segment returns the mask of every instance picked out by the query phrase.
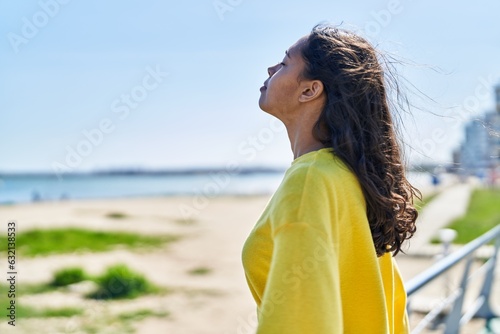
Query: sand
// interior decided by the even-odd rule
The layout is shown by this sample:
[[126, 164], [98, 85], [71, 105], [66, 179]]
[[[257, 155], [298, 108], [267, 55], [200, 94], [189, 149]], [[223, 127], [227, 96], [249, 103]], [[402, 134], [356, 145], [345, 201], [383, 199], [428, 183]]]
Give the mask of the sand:
[[[168, 289], [169, 293], [148, 295], [131, 300], [102, 302], [84, 298], [83, 293], [92, 287], [90, 283], [77, 285], [71, 289], [39, 294], [21, 296], [16, 302], [43, 308], [68, 306], [85, 308], [85, 314], [68, 318], [17, 319], [17, 325], [15, 329], [8, 326], [4, 316], [0, 326], [0, 333], [88, 333], [122, 333], [131, 332], [149, 334], [153, 333], [228, 334], [253, 333], [256, 323], [254, 302], [247, 287], [241, 263], [241, 249], [246, 238], [271, 196], [244, 196], [240, 197], [216, 197], [203, 202], [200, 198], [186, 197], [174, 197], [54, 202], [23, 204], [0, 207], [0, 216], [5, 225], [8, 220], [16, 220], [19, 233], [35, 228], [51, 228], [75, 226], [101, 230], [126, 231], [148, 235], [172, 234], [180, 236], [180, 240], [155, 249], [135, 250], [119, 248], [103, 253], [82, 252], [33, 258], [18, 257], [18, 285], [49, 282], [57, 269], [78, 265], [93, 275], [101, 274], [108, 265], [123, 263], [143, 274], [156, 285]], [[433, 263], [431, 259], [415, 261], [410, 257], [401, 257], [402, 276], [409, 279]], [[141, 310], [146, 309], [169, 315], [161, 317], [152, 316], [132, 321], [123, 321], [116, 318], [120, 314]], [[203, 275], [193, 275], [188, 271], [200, 267], [209, 268], [210, 272]], [[127, 215], [125, 219], [113, 219], [105, 216], [113, 211]], [[193, 214], [187, 218], [186, 212]], [[5, 262], [3, 252], [1, 262]]]
[[[158, 286], [167, 288], [173, 292], [163, 295], [149, 295], [128, 301], [99, 302], [82, 298], [81, 294], [55, 292], [20, 297], [17, 302], [40, 307], [82, 306], [87, 309], [86, 315], [69, 319], [18, 319], [16, 327], [13, 331], [4, 319], [0, 325], [0, 333], [85, 333], [79, 329], [94, 323], [102, 323], [103, 331], [106, 326], [113, 333], [112, 324], [108, 324], [104, 318], [119, 313], [147, 308], [167, 312], [169, 316], [161, 318], [151, 317], [133, 324], [137, 333], [250, 333], [254, 322], [255, 304], [247, 287], [241, 263], [241, 249], [245, 239], [270, 196], [253, 197], [224, 197], [211, 199], [202, 207], [193, 203], [193, 198], [180, 197], [76, 201], [16, 205], [0, 208], [1, 221], [16, 220], [19, 233], [34, 228], [52, 228], [72, 226], [85, 227], [90, 229], [128, 231], [149, 235], [172, 234], [181, 236], [180, 240], [153, 250], [143, 251], [119, 249], [103, 253], [78, 253], [31, 258], [18, 257], [18, 285], [49, 282], [55, 270], [76, 265], [81, 266], [89, 273], [95, 275], [101, 273], [110, 264], [123, 263], [143, 274]], [[210, 273], [203, 275], [192, 275], [187, 272], [198, 267], [210, 268]], [[187, 220], [183, 213], [186, 206], [196, 208], [199, 212]], [[126, 219], [110, 219], [105, 216], [111, 212], [119, 212], [127, 215]]]

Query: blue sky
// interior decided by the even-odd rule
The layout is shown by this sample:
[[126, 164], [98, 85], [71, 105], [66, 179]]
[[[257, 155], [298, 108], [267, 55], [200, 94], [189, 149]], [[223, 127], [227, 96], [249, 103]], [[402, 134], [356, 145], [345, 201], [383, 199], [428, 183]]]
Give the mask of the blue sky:
[[53, 171], [58, 168], [81, 170], [117, 168], [177, 168], [193, 166], [225, 166], [230, 163], [287, 167], [292, 157], [286, 133], [272, 117], [263, 113], [258, 107], [259, 88], [267, 77], [266, 68], [281, 60], [285, 50], [318, 23], [328, 21], [359, 32], [379, 47], [409, 62], [399, 69], [410, 86], [412, 103], [420, 107], [403, 116], [403, 138], [408, 158], [415, 162], [430, 161], [442, 163], [451, 161], [451, 151], [462, 140], [463, 122], [493, 108], [493, 85], [500, 81], [500, 3], [496, 1], [463, 2], [422, 0], [360, 1], [297, 1], [229, 0], [165, 1], [28, 0], [0, 2], [0, 101], [2, 111], [0, 153], [0, 171]]

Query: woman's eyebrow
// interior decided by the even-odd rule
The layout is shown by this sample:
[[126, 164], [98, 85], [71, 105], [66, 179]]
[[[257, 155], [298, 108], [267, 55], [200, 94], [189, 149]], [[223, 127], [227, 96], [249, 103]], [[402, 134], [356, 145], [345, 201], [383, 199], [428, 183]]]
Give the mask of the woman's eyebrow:
[[288, 50], [285, 50], [286, 57], [287, 55], [289, 59], [290, 58], [291, 58]]

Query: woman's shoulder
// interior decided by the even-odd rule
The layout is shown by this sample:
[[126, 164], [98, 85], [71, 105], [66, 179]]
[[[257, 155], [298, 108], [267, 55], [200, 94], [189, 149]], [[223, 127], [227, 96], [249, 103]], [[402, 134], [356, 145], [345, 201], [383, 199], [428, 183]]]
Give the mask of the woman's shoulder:
[[352, 198], [361, 201], [363, 201], [360, 185], [354, 173], [329, 149], [321, 149], [321, 150], [308, 153], [295, 160], [287, 171], [281, 184], [273, 197], [273, 201], [282, 205], [286, 202], [288, 208], [296, 206], [297, 207], [309, 206], [313, 203], [335, 203], [340, 204], [340, 199]]
[[331, 187], [340, 186], [345, 183], [357, 183], [356, 178], [352, 172], [332, 150], [331, 148], [324, 148], [319, 150], [307, 153], [294, 160], [291, 166], [287, 171], [284, 178], [284, 185], [288, 187], [305, 189], [303, 187], [317, 187], [321, 188], [325, 186]]
[[307, 223], [318, 230], [327, 231], [331, 228], [332, 215], [340, 214], [345, 211], [357, 208], [364, 211], [364, 199], [358, 181], [354, 175], [341, 160], [328, 149], [308, 153], [296, 159], [286, 173], [282, 183], [271, 200], [269, 213], [274, 230], [279, 230], [281, 226], [296, 222]]

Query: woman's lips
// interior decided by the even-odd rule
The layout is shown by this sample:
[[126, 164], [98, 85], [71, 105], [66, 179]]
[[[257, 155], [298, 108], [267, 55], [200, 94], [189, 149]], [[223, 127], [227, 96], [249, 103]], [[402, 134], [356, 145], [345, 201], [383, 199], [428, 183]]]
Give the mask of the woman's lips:
[[266, 86], [262, 86], [260, 89], [261, 93], [264, 89], [265, 90], [268, 88]]

